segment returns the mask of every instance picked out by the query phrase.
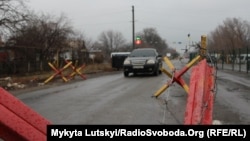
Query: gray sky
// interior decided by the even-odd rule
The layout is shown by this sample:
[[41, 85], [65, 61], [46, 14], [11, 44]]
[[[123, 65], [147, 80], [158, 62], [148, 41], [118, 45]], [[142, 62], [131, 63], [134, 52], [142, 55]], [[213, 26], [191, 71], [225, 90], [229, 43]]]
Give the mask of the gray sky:
[[[111, 30], [121, 32], [128, 42], [131, 42], [132, 38], [132, 5], [134, 5], [135, 17], [135, 32], [139, 32], [146, 28], [152, 27], [156, 29], [161, 37], [166, 40], [170, 46], [179, 50], [187, 45], [189, 41], [198, 42], [200, 39], [201, 35], [207, 35], [212, 31], [227, 18], [240, 18], [249, 21], [250, 15], [250, 0], [29, 0], [27, 4], [29, 8], [37, 12], [41, 12], [51, 14], [57, 16], [64, 14], [70, 19], [71, 23], [75, 29], [83, 32], [85, 36], [93, 40], [97, 40], [101, 32]], [[182, 44], [174, 44], [174, 42], [182, 42]], [[190, 41], [187, 36], [190, 32]]]

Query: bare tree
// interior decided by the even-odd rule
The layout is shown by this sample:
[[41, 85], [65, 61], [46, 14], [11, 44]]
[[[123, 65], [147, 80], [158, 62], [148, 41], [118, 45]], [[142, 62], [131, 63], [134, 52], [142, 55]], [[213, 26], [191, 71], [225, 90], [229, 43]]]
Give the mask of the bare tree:
[[239, 18], [227, 18], [227, 19], [223, 21], [223, 24], [218, 26], [215, 30], [211, 32], [209, 37], [208, 48], [209, 50], [221, 54], [221, 59], [232, 62], [232, 67], [234, 70], [234, 65], [236, 60], [238, 55], [239, 57], [241, 53], [246, 53], [247, 51], [247, 47], [249, 44], [250, 31], [250, 27], [249, 22], [243, 20]]
[[168, 46], [168, 45], [165, 40], [162, 39], [155, 28], [146, 28], [141, 32], [137, 33], [137, 36], [140, 36], [142, 40], [142, 45], [139, 45], [139, 47], [149, 47], [156, 48], [162, 55], [166, 54]]
[[122, 34], [123, 33], [112, 31], [113, 30], [108, 30], [110, 31], [103, 32], [100, 34], [99, 39], [101, 46], [102, 44], [103, 50], [104, 52], [106, 57], [110, 56], [111, 51], [112, 52], [119, 51], [119, 49], [123, 47], [125, 43], [125, 40]]
[[6, 36], [11, 32], [17, 30], [15, 29], [20, 29], [20, 28], [28, 19], [28, 11], [23, 0], [0, 0], [0, 35], [5, 36]]
[[[12, 46], [27, 48], [32, 48], [29, 50], [30, 54], [31, 55], [27, 54], [27, 57], [31, 57], [35, 55], [34, 51], [35, 52], [40, 54], [40, 59], [47, 58], [51, 50], [59, 50], [63, 47], [67, 47], [67, 40], [69, 36], [69, 34], [73, 33], [73, 31], [71, 27], [68, 23], [66, 19], [66, 17], [62, 16], [56, 19], [54, 19], [49, 16], [47, 16], [43, 15], [39, 17], [33, 16], [33, 19], [28, 22], [28, 24], [22, 27], [22, 30], [19, 30], [13, 34], [9, 40], [11, 42], [12, 42], [16, 43]], [[34, 52], [31, 51], [33, 50]]]
[[32, 15], [30, 20], [26, 24], [21, 26], [22, 28], [12, 33], [6, 44], [7, 47], [18, 48], [19, 52], [20, 50], [25, 54], [24, 59], [25, 59], [29, 61], [29, 63], [37, 59], [39, 59], [40, 63], [40, 70], [43, 70], [43, 61], [46, 60], [51, 60], [56, 52], [60, 52], [61, 49], [65, 47], [69, 47], [69, 44], [68, 39], [69, 35], [73, 33], [73, 31], [67, 20], [65, 16], [60, 16], [59, 18], [55, 18], [49, 15], [41, 15], [43, 16]]
[[86, 36], [85, 35], [83, 32], [74, 31], [74, 33], [72, 39], [73, 40], [77, 41], [79, 43], [78, 46], [87, 50], [91, 50], [94, 46], [94, 44], [91, 38], [89, 38]]
[[214, 50], [223, 50], [229, 53], [233, 53], [236, 49], [244, 49], [249, 43], [250, 31], [250, 27], [249, 22], [241, 20], [242, 19], [236, 18], [231, 18], [233, 19], [227, 18], [223, 23], [223, 24], [218, 26], [215, 30], [210, 33], [209, 40], [209, 46], [208, 44], [209, 49]]
[[86, 43], [86, 38], [83, 33], [76, 31], [73, 32], [73, 33], [69, 38], [70, 47], [77, 49], [83, 49], [87, 50]]

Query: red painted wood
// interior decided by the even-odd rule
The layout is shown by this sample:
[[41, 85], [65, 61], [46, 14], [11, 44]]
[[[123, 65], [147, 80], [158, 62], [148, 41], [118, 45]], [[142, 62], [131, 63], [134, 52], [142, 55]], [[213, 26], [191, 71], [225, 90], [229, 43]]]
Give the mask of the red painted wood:
[[214, 68], [208, 65], [206, 61], [206, 59], [204, 59], [196, 66], [193, 67], [190, 79], [189, 93], [188, 95], [185, 114], [184, 120], [184, 124], [191, 124], [195, 125], [206, 124], [212, 124], [214, 95], [213, 88], [214, 90]]
[[38, 130], [33, 126], [10, 111], [5, 107], [1, 105], [0, 106], [0, 112], [1, 110], [0, 119], [0, 127], [5, 127], [5, 130], [2, 132], [3, 134], [0, 133], [0, 136], [4, 138], [6, 141], [13, 140], [17, 141], [21, 140], [28, 141], [46, 141], [46, 135]]
[[[44, 139], [45, 136], [46, 138], [47, 132], [47, 125], [52, 123], [43, 117], [38, 113], [26, 105], [24, 103], [2, 88], [0, 86], [0, 105], [1, 109], [0, 120], [0, 131], [4, 131], [0, 133], [0, 137], [8, 135], [8, 133], [2, 133], [5, 131], [11, 133], [9, 134], [16, 133], [16, 136], [20, 136], [24, 138], [29, 138], [30, 140], [30, 134], [34, 132], [34, 137], [39, 136], [39, 138]], [[5, 129], [8, 128], [8, 130]], [[33, 130], [35, 131], [30, 131]]]

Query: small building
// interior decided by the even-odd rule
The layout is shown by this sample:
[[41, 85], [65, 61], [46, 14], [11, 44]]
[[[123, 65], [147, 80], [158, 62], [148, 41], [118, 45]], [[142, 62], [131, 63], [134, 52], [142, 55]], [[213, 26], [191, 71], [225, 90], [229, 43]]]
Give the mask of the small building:
[[102, 50], [90, 50], [89, 53], [89, 57], [92, 61], [94, 64], [96, 61], [100, 62], [101, 60], [96, 60], [99, 59], [101, 58], [102, 60], [103, 62], [103, 54]]

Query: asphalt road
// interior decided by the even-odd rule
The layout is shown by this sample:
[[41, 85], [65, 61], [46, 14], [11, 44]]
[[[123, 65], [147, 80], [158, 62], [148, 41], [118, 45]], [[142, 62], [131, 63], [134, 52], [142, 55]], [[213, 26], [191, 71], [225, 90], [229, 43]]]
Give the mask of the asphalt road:
[[[183, 124], [184, 122], [187, 95], [183, 89], [177, 84], [175, 84], [165, 91], [157, 98], [151, 96], [164, 84], [170, 79], [164, 74], [157, 76], [145, 75], [133, 76], [126, 78], [124, 77], [122, 71], [117, 71], [119, 72], [102, 75], [84, 80], [45, 88], [47, 89], [39, 89], [19, 94], [17, 92], [13, 92], [19, 99], [46, 118], [54, 124], [154, 124], [158, 125], [163, 124]], [[250, 124], [250, 95], [250, 78], [248, 74], [235, 72], [218, 70], [216, 79], [217, 89], [214, 106], [213, 117], [214, 120], [219, 120], [223, 124]], [[185, 62], [180, 62], [177, 60], [172, 61], [178, 70], [182, 68], [185, 64]], [[188, 84], [191, 69], [182, 77]]]

